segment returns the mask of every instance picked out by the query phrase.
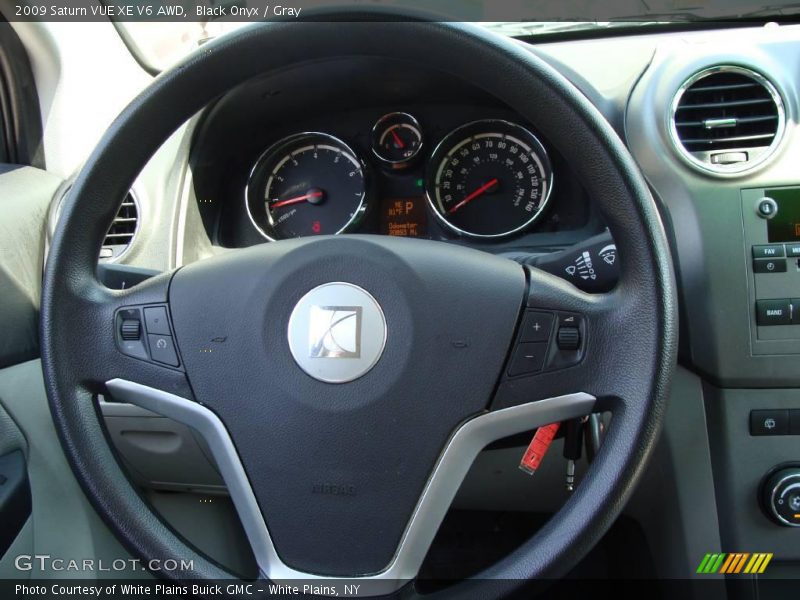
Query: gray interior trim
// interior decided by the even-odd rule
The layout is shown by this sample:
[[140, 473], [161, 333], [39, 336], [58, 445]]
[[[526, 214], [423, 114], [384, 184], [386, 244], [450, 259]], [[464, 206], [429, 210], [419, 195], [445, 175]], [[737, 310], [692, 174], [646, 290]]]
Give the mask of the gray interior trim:
[[38, 318], [45, 232], [43, 223], [51, 199], [61, 183], [59, 178], [48, 172], [25, 166], [0, 165], [0, 300], [0, 367], [14, 365], [38, 356], [39, 351]]
[[[592, 413], [596, 399], [589, 394], [575, 393], [479, 415], [460, 426], [450, 440], [432, 474], [409, 522], [391, 563], [379, 573], [353, 579], [372, 581], [381, 584], [368, 588], [371, 594], [385, 594], [397, 589], [416, 575], [442, 520], [475, 458], [484, 447], [493, 441], [547, 424]], [[105, 384], [116, 400], [133, 404], [183, 423], [193, 428], [205, 438], [225, 481], [263, 575], [272, 580], [332, 579], [298, 571], [287, 566], [278, 555], [236, 449], [222, 421], [210, 410], [197, 403], [163, 391], [125, 380], [113, 379]]]
[[[33, 360], [0, 370], [0, 410], [7, 412], [29, 442], [26, 454], [32, 502], [32, 516], [13, 546], [0, 560], [0, 578], [25, 579], [75, 579], [92, 580], [109, 578], [136, 579], [152, 579], [150, 573], [131, 562], [133, 557], [119, 542], [101, 519], [83, 492], [64, 454], [54, 427], [44, 388], [40, 361]], [[93, 559], [110, 565], [115, 559], [125, 561], [125, 569], [120, 571], [78, 570], [53, 570], [51, 565], [34, 561], [32, 571], [20, 571], [14, 568], [14, 557], [20, 554], [44, 554], [81, 564], [84, 559]]]

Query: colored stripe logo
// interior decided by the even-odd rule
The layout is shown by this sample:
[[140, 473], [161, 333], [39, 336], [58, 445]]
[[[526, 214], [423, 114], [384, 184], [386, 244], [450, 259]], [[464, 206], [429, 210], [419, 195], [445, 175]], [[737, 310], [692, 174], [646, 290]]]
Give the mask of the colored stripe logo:
[[717, 553], [713, 554], [706, 554], [697, 569], [696, 573], [701, 574], [760, 574], [765, 572], [767, 566], [773, 557], [773, 553]]

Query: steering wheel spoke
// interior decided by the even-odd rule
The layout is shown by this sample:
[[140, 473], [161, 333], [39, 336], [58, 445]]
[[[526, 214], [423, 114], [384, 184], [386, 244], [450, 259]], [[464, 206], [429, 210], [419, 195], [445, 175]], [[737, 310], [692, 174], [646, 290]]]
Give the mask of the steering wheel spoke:
[[376, 595], [390, 594], [415, 579], [437, 531], [475, 458], [486, 446], [499, 439], [550, 423], [578, 417], [592, 412], [596, 399], [588, 394], [581, 393], [552, 398], [478, 415], [457, 428], [443, 450], [406, 525], [391, 561], [377, 573], [361, 576], [340, 577], [322, 576], [293, 568], [283, 561], [275, 546], [252, 486], [227, 428], [215, 413], [200, 404], [161, 390], [121, 379], [107, 381], [107, 387], [116, 399], [141, 407], [189, 426], [204, 438], [212, 454], [236, 509], [262, 576], [273, 581], [295, 581], [319, 579], [365, 584], [361, 592]]
[[167, 300], [168, 288], [172, 273], [164, 273], [128, 290], [109, 290], [94, 280], [79, 288], [71, 286], [65, 281], [59, 282], [59, 290], [49, 290], [58, 294], [62, 313], [58, 322], [49, 323], [43, 332], [48, 336], [57, 336], [61, 359], [53, 368], [64, 368], [57, 376], [69, 380], [89, 394], [105, 393], [105, 381], [116, 378], [132, 381], [186, 397], [192, 397], [170, 324], [170, 308]]
[[580, 290], [567, 281], [532, 267], [527, 267], [529, 290], [526, 304], [504, 374], [492, 404], [494, 410], [527, 403], [539, 399], [586, 392], [598, 399], [636, 397], [626, 385], [626, 371], [639, 360], [639, 344], [635, 344], [638, 319], [623, 291], [619, 288], [603, 294], [590, 294]]

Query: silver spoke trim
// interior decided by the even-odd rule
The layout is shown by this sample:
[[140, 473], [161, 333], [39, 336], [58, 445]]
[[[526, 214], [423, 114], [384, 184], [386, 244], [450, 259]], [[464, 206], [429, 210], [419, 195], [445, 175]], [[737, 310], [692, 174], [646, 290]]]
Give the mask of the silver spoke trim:
[[130, 403], [182, 423], [194, 429], [204, 437], [220, 470], [263, 575], [272, 581], [303, 580], [329, 580], [384, 582], [382, 586], [369, 586], [368, 591], [375, 595], [390, 593], [415, 578], [435, 535], [472, 463], [481, 450], [494, 441], [544, 425], [586, 415], [592, 412], [596, 399], [587, 393], [576, 393], [542, 400], [479, 415], [463, 423], [453, 434], [438, 461], [407, 526], [391, 563], [382, 571], [375, 574], [342, 578], [318, 575], [295, 570], [282, 561], [273, 543], [255, 496], [233, 442], [222, 421], [209, 409], [193, 401], [153, 388], [122, 379], [112, 379], [105, 384], [116, 401]]

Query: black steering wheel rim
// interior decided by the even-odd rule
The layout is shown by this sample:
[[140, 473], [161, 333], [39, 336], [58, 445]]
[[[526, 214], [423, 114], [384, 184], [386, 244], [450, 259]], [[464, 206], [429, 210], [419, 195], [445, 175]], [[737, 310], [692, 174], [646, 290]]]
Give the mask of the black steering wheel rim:
[[[558, 576], [575, 564], [594, 544], [616, 518], [640, 476], [657, 439], [676, 356], [677, 325], [675, 291], [669, 251], [657, 209], [642, 178], [624, 145], [600, 114], [567, 80], [521, 45], [469, 25], [394, 22], [338, 23], [285, 23], [250, 26], [207, 45], [162, 75], [128, 106], [108, 130], [77, 179], [63, 208], [61, 225], [53, 240], [44, 280], [41, 327], [43, 371], [54, 422], [73, 470], [95, 508], [133, 554], [146, 558], [180, 557], [193, 561], [193, 570], [159, 573], [165, 577], [223, 579], [233, 576], [186, 544], [159, 519], [133, 489], [108, 447], [93, 399], [115, 375], [118, 359], [108, 341], [113, 339], [114, 310], [121, 305], [164, 301], [156, 290], [167, 289], [170, 273], [124, 293], [107, 290], [95, 278], [95, 264], [102, 238], [123, 197], [147, 160], [178, 126], [218, 96], [253, 77], [298, 63], [340, 56], [367, 55], [416, 62], [469, 79], [529, 119], [575, 168], [613, 233], [621, 259], [621, 281], [616, 290], [596, 300], [580, 297], [583, 306], [596, 306], [615, 317], [598, 326], [596, 353], [618, 356], [628, 366], [604, 362], [595, 374], [597, 395], [614, 414], [614, 423], [593, 469], [565, 507], [537, 535], [505, 559], [480, 574], [478, 578], [518, 580]], [[185, 376], [143, 363], [127, 369], [133, 379], [190, 399], [193, 392]], [[531, 275], [530, 293], [545, 298], [568, 292], [569, 285]], [[542, 379], [541, 399], [559, 390], [556, 376]], [[415, 39], [414, 45], [398, 47], [396, 39]], [[95, 354], [75, 350], [75, 342], [95, 350]], [[503, 408], [507, 400], [496, 400], [493, 408]]]

